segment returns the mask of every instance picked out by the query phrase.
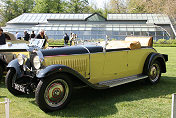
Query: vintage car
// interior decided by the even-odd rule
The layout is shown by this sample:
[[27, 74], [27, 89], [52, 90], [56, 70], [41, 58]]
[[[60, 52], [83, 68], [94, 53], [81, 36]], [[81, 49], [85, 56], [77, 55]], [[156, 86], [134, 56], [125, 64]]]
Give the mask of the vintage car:
[[[16, 58], [19, 53], [22, 54], [29, 56], [29, 51], [31, 51], [35, 49], [37, 49], [38, 50], [44, 48], [41, 46], [43, 46], [45, 39], [31, 39], [29, 44], [24, 43], [24, 41], [18, 41], [14, 38], [8, 33], [9, 38], [10, 40], [10, 42], [6, 42], [6, 44], [4, 45], [0, 45], [0, 79], [1, 79], [3, 75], [4, 74], [2, 73], [6, 71], [6, 66], [7, 66], [9, 62]], [[6, 34], [7, 36], [7, 33]], [[14, 43], [15, 42], [17, 43]], [[20, 42], [22, 43], [19, 43]]]
[[166, 66], [165, 62], [169, 60], [167, 55], [158, 53], [152, 46], [153, 39], [150, 37], [137, 38], [131, 37], [133, 38], [128, 37], [125, 41], [106, 41], [99, 45], [105, 44], [105, 46], [86, 46], [84, 45], [80, 46], [62, 47], [64, 48], [51, 49], [35, 51], [30, 52], [30, 56], [28, 59], [26, 55], [21, 54], [20, 53], [16, 59], [10, 62], [7, 66], [9, 70], [7, 74], [5, 79], [7, 88], [13, 95], [28, 94], [32, 92], [35, 92], [36, 101], [41, 110], [48, 112], [58, 110], [63, 108], [70, 102], [73, 89], [75, 87], [85, 86], [85, 85], [95, 89], [105, 89], [113, 87], [138, 80], [144, 79], [151, 84], [155, 84], [159, 82], [161, 74], [166, 72]]

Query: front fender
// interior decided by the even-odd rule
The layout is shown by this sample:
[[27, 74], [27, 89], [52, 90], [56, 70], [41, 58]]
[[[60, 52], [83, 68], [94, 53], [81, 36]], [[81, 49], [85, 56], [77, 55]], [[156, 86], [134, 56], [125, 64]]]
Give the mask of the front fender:
[[38, 78], [43, 78], [47, 76], [51, 75], [55, 73], [68, 73], [74, 76], [89, 86], [96, 89], [103, 89], [106, 87], [101, 87], [100, 85], [100, 87], [95, 85], [91, 83], [79, 73], [71, 68], [67, 66], [63, 65], [52, 65], [48, 66], [44, 69], [40, 71], [39, 72], [36, 76]]
[[160, 62], [161, 66], [161, 72], [164, 73], [166, 72], [166, 66], [165, 62], [167, 61], [166, 58], [167, 55], [163, 55], [159, 53], [155, 53], [153, 52], [149, 54], [146, 60], [144, 65], [143, 72], [144, 74], [148, 74], [147, 73], [149, 69], [151, 64], [156, 60]]
[[20, 67], [20, 66], [17, 59], [12, 60], [7, 66], [7, 69], [14, 68], [16, 71], [18, 79], [20, 77], [22, 77], [22, 75], [23, 75], [21, 70]]
[[48, 66], [42, 70], [40, 71], [39, 72], [36, 76], [36, 77], [41, 78], [48, 76], [54, 73], [62, 73], [67, 72], [72, 74], [78, 77], [79, 77], [83, 78], [81, 77], [85, 78], [76, 71], [71, 68], [64, 65], [57, 64], [59, 65], [52, 65]]

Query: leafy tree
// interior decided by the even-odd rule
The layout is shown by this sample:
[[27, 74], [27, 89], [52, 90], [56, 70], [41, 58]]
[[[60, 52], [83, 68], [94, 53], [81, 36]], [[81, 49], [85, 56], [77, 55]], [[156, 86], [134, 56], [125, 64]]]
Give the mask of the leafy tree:
[[89, 5], [88, 7], [89, 3], [88, 0], [70, 0], [69, 4], [68, 8], [69, 6], [69, 8], [68, 12], [71, 13], [87, 13], [89, 11], [90, 7]]
[[126, 3], [125, 5], [124, 0], [110, 0], [109, 5], [109, 11], [108, 9], [109, 13], [125, 13], [126, 11]]
[[2, 0], [3, 4], [0, 6], [1, 10], [1, 14], [3, 18], [3, 20], [7, 22], [8, 21], [22, 14], [23, 13], [27, 13], [31, 11], [34, 5], [34, 1], [32, 0]]
[[33, 9], [33, 12], [36, 13], [63, 13], [64, 11], [64, 6], [67, 6], [67, 2], [65, 2], [61, 0], [35, 0], [36, 5], [35, 6]]
[[145, 1], [143, 0], [129, 0], [127, 3], [127, 12], [130, 13], [144, 13], [148, 12], [144, 9], [147, 9], [145, 8], [147, 5]]
[[175, 13], [176, 15], [176, 1], [174, 0], [128, 0], [127, 3], [127, 9], [129, 13], [155, 13], [168, 14], [170, 16], [176, 16]]

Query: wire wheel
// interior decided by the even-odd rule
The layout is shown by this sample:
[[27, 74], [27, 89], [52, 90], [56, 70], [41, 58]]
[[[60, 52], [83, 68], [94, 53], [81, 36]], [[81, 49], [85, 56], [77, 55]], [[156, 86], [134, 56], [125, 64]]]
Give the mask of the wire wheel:
[[69, 90], [69, 88], [67, 82], [61, 79], [57, 79], [55, 80], [50, 83], [49, 84], [46, 88], [44, 96], [45, 102], [51, 107], [57, 107], [63, 104], [66, 100], [68, 96]]
[[161, 67], [159, 62], [158, 61], [154, 61], [151, 65], [149, 70], [148, 73], [148, 77], [149, 83], [154, 84], [158, 83], [160, 79], [161, 73]]
[[62, 109], [67, 106], [71, 99], [72, 89], [72, 82], [70, 81], [70, 77], [65, 74], [55, 74], [50, 76], [49, 76], [44, 79], [40, 80], [40, 82], [38, 84], [37, 88], [35, 92], [35, 95], [36, 101], [41, 110], [43, 110], [45, 112], [49, 112], [58, 110]]

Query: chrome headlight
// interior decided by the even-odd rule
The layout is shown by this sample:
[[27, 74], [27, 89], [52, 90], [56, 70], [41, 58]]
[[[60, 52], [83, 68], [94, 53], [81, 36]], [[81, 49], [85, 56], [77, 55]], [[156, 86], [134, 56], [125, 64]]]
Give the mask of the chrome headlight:
[[18, 54], [17, 58], [19, 65], [22, 65], [26, 62], [27, 58], [26, 56], [22, 54]]
[[35, 69], [40, 69], [41, 65], [40, 57], [37, 55], [33, 58], [33, 65]]

